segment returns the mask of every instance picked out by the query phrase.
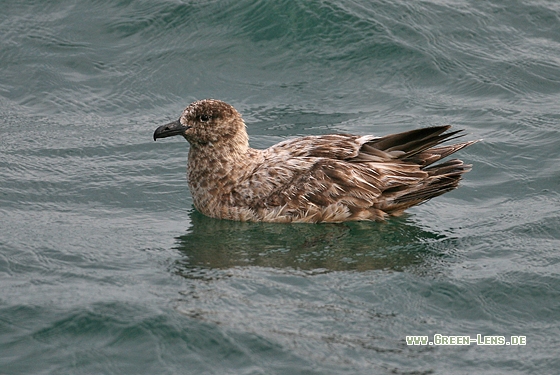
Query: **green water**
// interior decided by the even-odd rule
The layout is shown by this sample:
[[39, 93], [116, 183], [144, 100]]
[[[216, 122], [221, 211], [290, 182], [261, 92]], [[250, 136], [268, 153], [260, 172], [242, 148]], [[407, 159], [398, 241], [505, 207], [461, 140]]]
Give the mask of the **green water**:
[[[247, 1], [36, 1], [2, 2], [0, 24], [0, 374], [558, 374], [560, 338], [560, 6], [554, 1]], [[457, 154], [473, 167], [457, 190], [410, 210], [405, 216], [385, 222], [318, 225], [239, 223], [210, 219], [195, 212], [185, 178], [188, 144], [179, 138], [152, 142], [154, 128], [177, 118], [187, 103], [209, 96], [230, 102], [245, 116], [252, 147], [264, 148], [289, 137], [338, 132], [381, 135], [418, 127], [450, 123], [482, 141]], [[439, 335], [526, 336], [526, 345], [407, 346], [406, 335]]]

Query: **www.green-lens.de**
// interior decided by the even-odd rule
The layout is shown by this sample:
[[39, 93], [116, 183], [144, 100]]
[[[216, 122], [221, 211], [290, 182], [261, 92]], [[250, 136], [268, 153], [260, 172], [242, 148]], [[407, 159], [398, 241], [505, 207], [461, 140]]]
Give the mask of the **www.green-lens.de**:
[[526, 336], [510, 336], [508, 341], [505, 336], [486, 336], [479, 334], [477, 334], [475, 339], [470, 336], [450, 336], [438, 334], [434, 334], [433, 340], [430, 341], [428, 336], [406, 336], [406, 341], [407, 345], [472, 345], [470, 344], [495, 346], [502, 345], [510, 345], [514, 346], [521, 345], [526, 345]]

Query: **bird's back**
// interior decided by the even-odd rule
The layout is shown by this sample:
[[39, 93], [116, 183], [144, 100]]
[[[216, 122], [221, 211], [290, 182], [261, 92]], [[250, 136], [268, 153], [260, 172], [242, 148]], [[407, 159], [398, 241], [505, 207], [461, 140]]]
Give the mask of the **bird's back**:
[[231, 192], [230, 213], [234, 217], [223, 217], [238, 220], [292, 222], [337, 222], [357, 220], [383, 220], [389, 215], [398, 215], [407, 208], [456, 188], [462, 175], [471, 168], [457, 159], [434, 165], [439, 160], [474, 142], [465, 142], [449, 146], [435, 146], [452, 137], [457, 137], [459, 132], [444, 133], [450, 126], [443, 126], [416, 130], [383, 137], [344, 135], [309, 136], [282, 142], [261, 152], [260, 162], [250, 167], [251, 171], [243, 180], [238, 180]]

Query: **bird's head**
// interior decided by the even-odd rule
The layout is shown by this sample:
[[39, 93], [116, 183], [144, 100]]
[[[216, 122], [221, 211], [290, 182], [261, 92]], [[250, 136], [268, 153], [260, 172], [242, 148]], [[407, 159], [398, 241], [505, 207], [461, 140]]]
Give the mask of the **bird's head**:
[[191, 103], [183, 112], [180, 118], [176, 121], [161, 126], [156, 129], [153, 136], [154, 140], [171, 136], [181, 135], [193, 145], [199, 145], [216, 144], [223, 141], [228, 142], [232, 140], [237, 140], [238, 142], [247, 143], [247, 136], [245, 124], [241, 116], [234, 107], [222, 101], [211, 99], [205, 99]]

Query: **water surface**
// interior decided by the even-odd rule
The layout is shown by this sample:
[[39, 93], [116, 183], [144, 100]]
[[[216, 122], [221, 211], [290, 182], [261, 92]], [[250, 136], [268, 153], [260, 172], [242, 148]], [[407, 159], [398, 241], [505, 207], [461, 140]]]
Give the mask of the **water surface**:
[[[11, 374], [498, 374], [544, 374], [558, 372], [560, 293], [560, 153], [560, 8], [555, 1], [248, 1], [83, 1], [61, 2], [31, 0], [4, 4], [0, 20], [0, 155], [0, 373]], [[385, 223], [326, 224], [322, 225], [241, 223], [210, 219], [195, 212], [185, 178], [188, 143], [178, 138], [153, 143], [152, 134], [156, 126], [177, 118], [187, 103], [207, 96], [231, 102], [245, 117], [253, 147], [266, 147], [289, 137], [337, 132], [381, 135], [423, 126], [451, 124], [484, 141], [460, 151], [460, 158], [473, 165], [460, 188]], [[527, 336], [525, 346], [407, 346], [406, 335], [442, 335]]]

